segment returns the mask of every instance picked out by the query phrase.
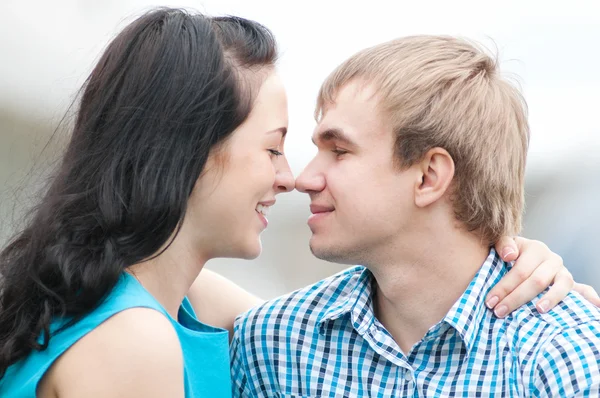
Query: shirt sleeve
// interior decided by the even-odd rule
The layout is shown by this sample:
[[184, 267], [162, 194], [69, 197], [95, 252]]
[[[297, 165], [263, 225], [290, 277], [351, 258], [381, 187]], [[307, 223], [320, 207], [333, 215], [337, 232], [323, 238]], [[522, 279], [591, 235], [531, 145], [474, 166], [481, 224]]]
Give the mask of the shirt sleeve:
[[600, 320], [583, 324], [567, 329], [557, 335], [542, 349], [538, 358], [534, 377], [531, 388], [532, 396], [539, 397], [579, 397], [600, 396]]
[[231, 365], [232, 393], [233, 398], [253, 398], [258, 396], [250, 378], [248, 377], [247, 372], [249, 369], [245, 352], [240, 335], [241, 333], [240, 326], [237, 319], [234, 325], [234, 332], [232, 342], [230, 348]]

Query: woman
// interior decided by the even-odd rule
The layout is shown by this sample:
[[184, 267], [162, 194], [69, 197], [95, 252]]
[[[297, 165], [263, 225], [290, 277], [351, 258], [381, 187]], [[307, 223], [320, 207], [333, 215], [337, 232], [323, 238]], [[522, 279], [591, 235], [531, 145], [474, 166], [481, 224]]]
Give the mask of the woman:
[[273, 68], [276, 55], [274, 38], [262, 25], [236, 18], [208, 18], [175, 10], [159, 10], [145, 15], [127, 27], [108, 47], [86, 83], [71, 140], [57, 174], [26, 229], [2, 253], [3, 289], [0, 304], [0, 368], [4, 374], [0, 396], [38, 396], [229, 396], [228, 332], [197, 323], [185, 295], [206, 261], [214, 257], [255, 258], [260, 252], [259, 234], [267, 225], [261, 210], [273, 204], [277, 194], [293, 189], [294, 181], [285, 159], [281, 155], [287, 123], [286, 95]]
[[[266, 226], [265, 209], [274, 204], [276, 194], [293, 190], [294, 180], [282, 152], [287, 125], [287, 99], [274, 67], [276, 55], [275, 41], [268, 30], [257, 23], [233, 17], [213, 18], [169, 9], [152, 11], [133, 22], [113, 40], [86, 82], [71, 139], [59, 169], [26, 228], [5, 248], [0, 257], [2, 284], [0, 298], [0, 395], [4, 397], [230, 397], [228, 331], [198, 322], [187, 293], [197, 309], [219, 325], [230, 326], [233, 315], [253, 303], [250, 298], [225, 281], [201, 271], [206, 261], [216, 257], [255, 258], [261, 251], [259, 235]], [[551, 255], [540, 246], [524, 250], [534, 265]], [[540, 268], [553, 275], [564, 270], [559, 262]], [[206, 297], [223, 297], [219, 305], [208, 309]], [[573, 281], [567, 276], [560, 286], [568, 291]], [[213, 290], [202, 288], [211, 283]]]

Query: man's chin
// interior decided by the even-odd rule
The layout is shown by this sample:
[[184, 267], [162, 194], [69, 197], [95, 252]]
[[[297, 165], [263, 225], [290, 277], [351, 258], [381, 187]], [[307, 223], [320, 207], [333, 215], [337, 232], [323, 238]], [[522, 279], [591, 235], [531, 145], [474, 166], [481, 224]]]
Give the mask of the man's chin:
[[348, 250], [347, 250], [329, 245], [320, 244], [314, 241], [313, 242], [314, 236], [309, 243], [309, 247], [312, 253], [315, 257], [325, 261], [341, 264], [354, 264], [353, 260], [348, 255]]

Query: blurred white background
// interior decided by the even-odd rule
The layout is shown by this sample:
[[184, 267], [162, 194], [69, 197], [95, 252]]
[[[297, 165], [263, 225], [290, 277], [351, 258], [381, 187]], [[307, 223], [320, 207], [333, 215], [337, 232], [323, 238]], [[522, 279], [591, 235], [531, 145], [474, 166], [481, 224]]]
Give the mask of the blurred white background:
[[[43, 171], [45, 162], [60, 150], [60, 139], [47, 151], [42, 150], [108, 41], [131, 20], [153, 6], [176, 6], [198, 10], [213, 15], [234, 14], [259, 21], [271, 29], [278, 40], [281, 52], [279, 68], [288, 90], [290, 111], [290, 130], [286, 144], [286, 152], [295, 175], [300, 172], [315, 152], [309, 139], [315, 123], [312, 117], [316, 94], [321, 82], [334, 67], [353, 53], [367, 46], [400, 36], [423, 33], [460, 35], [480, 41], [499, 52], [503, 72], [517, 76], [529, 105], [532, 134], [527, 175], [527, 211], [523, 236], [542, 240], [562, 256], [577, 280], [589, 284], [600, 290], [600, 260], [595, 255], [600, 239], [597, 226], [600, 222], [598, 199], [600, 195], [600, 128], [597, 123], [600, 101], [600, 3], [593, 1], [453, 1], [304, 1], [300, 2], [231, 0], [163, 2], [139, 0], [54, 0], [1, 0], [0, 16], [0, 245], [14, 232], [19, 218], [34, 198], [30, 194]], [[227, 276], [253, 292], [267, 298], [282, 294], [336, 272], [343, 267], [314, 259], [308, 249], [308, 198], [297, 191], [280, 197], [270, 217], [270, 227], [263, 235], [263, 255], [253, 262], [226, 259], [210, 262], [209, 267]]]

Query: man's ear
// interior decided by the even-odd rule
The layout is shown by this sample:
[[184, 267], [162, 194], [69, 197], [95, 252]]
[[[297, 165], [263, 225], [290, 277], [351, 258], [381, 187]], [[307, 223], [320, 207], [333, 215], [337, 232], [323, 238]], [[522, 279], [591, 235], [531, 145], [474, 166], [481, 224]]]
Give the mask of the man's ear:
[[420, 179], [415, 182], [415, 204], [419, 207], [425, 207], [437, 201], [447, 192], [454, 175], [454, 161], [448, 152], [442, 148], [437, 147], [429, 150], [418, 164], [420, 172], [419, 175]]

